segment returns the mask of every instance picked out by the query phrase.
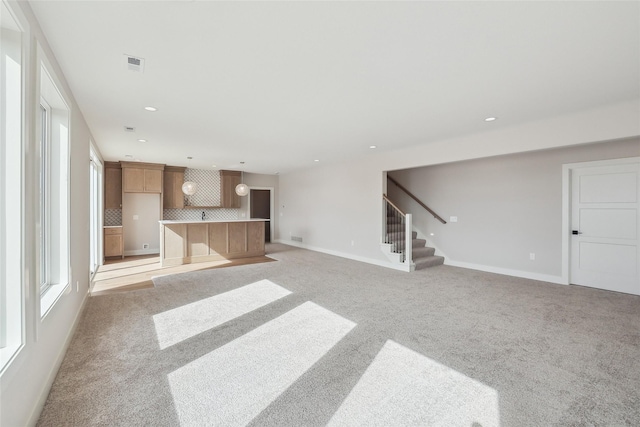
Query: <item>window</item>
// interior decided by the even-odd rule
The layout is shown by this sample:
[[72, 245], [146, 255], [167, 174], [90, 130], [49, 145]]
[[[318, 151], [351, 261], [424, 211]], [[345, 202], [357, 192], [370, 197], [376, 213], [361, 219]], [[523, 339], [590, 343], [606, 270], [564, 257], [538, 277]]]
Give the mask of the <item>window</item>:
[[44, 63], [40, 70], [40, 98], [38, 126], [37, 132], [39, 136], [38, 153], [38, 204], [36, 225], [38, 246], [37, 255], [37, 276], [41, 294], [41, 316], [45, 315], [70, 284], [69, 249], [69, 124], [70, 110]]
[[0, 2], [0, 156], [0, 372], [4, 369], [23, 343], [23, 316], [24, 302], [21, 270], [23, 245], [22, 232], [23, 203], [22, 198], [23, 183], [22, 174], [22, 125], [23, 121], [22, 72], [22, 43], [23, 33], [14, 17], [4, 3]]

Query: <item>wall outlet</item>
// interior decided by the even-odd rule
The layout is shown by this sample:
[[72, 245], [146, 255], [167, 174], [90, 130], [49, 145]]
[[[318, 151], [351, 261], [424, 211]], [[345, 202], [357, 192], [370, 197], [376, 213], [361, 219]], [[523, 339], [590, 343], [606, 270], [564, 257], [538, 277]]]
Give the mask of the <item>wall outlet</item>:
[[147, 243], [143, 243], [143, 249], [149, 249], [149, 244]]
[[351, 240], [351, 246], [355, 246], [355, 241], [353, 240]]
[[536, 257], [535, 253], [531, 253], [529, 254], [529, 258], [531, 261], [535, 260], [535, 255]]
[[133, 215], [133, 220], [139, 220], [139, 215]]

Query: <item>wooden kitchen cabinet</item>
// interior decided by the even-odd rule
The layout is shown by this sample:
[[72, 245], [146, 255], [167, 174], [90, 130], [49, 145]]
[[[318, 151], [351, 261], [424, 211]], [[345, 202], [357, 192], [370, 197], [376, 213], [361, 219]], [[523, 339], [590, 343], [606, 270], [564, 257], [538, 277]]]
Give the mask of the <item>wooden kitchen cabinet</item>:
[[236, 186], [241, 183], [241, 172], [237, 171], [220, 170], [221, 180], [221, 206], [224, 208], [240, 208], [240, 196], [237, 195], [235, 191]]
[[122, 205], [122, 171], [119, 162], [105, 162], [104, 165], [105, 169], [104, 190], [104, 209], [121, 209]]
[[105, 258], [119, 256], [124, 258], [124, 253], [123, 226], [119, 226], [115, 227], [104, 227], [104, 254]]
[[186, 168], [182, 167], [166, 166], [163, 175], [163, 209], [184, 209], [184, 196], [182, 190], [182, 186], [184, 182], [184, 174]]
[[162, 193], [163, 187], [163, 171], [165, 166], [161, 164], [157, 164], [133, 162], [121, 162], [122, 172], [122, 180], [123, 192], [128, 193]]

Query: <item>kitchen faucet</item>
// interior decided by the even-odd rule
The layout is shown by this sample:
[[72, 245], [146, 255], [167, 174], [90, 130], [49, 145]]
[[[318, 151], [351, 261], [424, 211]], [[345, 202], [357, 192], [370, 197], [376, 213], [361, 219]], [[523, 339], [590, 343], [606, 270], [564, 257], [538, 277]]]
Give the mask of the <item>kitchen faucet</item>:
[[205, 211], [202, 211], [202, 220], [204, 221], [206, 216]]

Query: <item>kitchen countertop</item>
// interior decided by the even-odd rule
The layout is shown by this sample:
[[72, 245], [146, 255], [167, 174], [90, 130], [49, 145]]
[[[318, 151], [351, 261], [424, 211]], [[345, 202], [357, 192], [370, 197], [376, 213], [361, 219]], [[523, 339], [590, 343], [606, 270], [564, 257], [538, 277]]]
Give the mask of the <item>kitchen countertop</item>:
[[120, 225], [116, 225], [118, 226], [105, 226], [102, 228], [121, 228], [124, 226]]
[[259, 222], [270, 221], [267, 219], [258, 219], [254, 218], [252, 219], [248, 219], [226, 220], [160, 220], [159, 223], [162, 224], [186, 224], [207, 223], [223, 223], [246, 222]]

